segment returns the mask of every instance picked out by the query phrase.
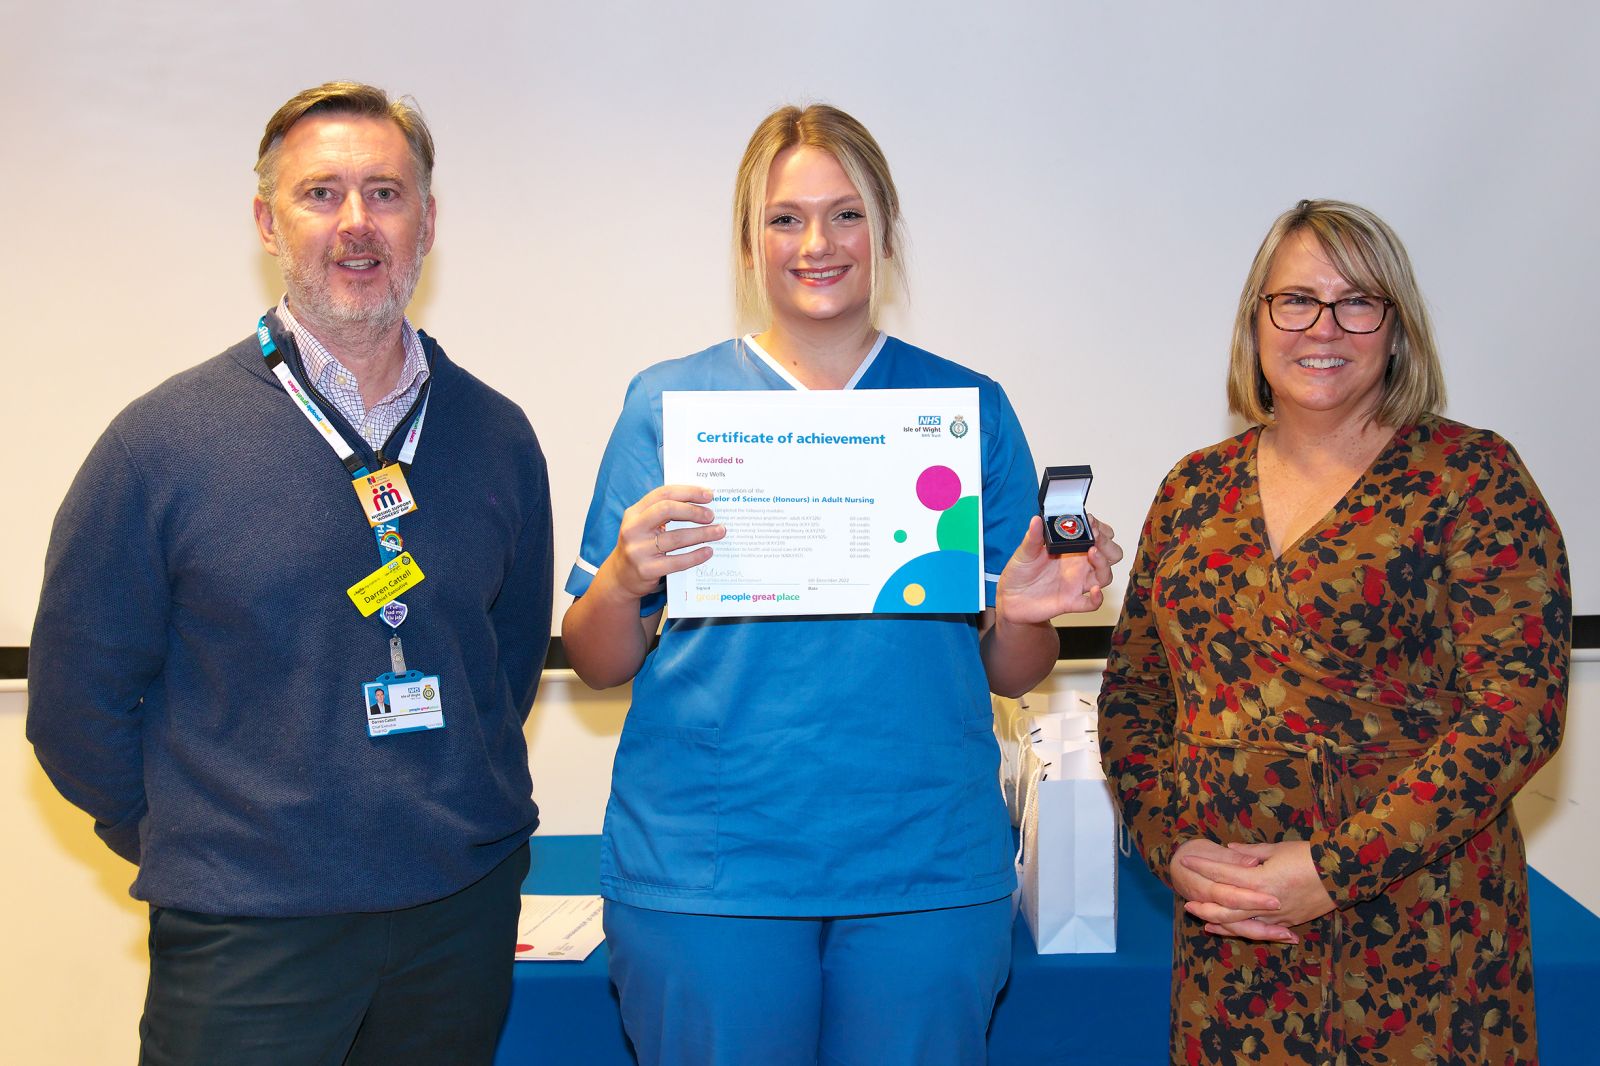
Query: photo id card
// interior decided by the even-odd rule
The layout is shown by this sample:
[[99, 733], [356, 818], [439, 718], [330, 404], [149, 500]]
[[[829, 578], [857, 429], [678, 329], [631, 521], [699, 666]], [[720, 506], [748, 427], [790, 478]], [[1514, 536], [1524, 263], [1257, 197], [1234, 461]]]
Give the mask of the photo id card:
[[394, 734], [444, 728], [439, 677], [408, 670], [405, 674], [386, 673], [362, 686], [364, 709], [369, 735], [376, 738]]

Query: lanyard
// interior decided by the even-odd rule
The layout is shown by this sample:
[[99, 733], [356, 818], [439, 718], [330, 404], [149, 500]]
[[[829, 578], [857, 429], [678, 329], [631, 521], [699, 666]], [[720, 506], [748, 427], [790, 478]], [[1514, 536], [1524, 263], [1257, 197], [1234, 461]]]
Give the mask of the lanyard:
[[[296, 380], [288, 363], [273, 340], [264, 315], [258, 322], [256, 335], [262, 354], [270, 369], [304, 416], [330, 446], [353, 479], [367, 476], [371, 471], [342, 433], [330, 421], [306, 389]], [[387, 564], [401, 554], [400, 519], [396, 517], [372, 526], [381, 564]], [[431, 392], [425, 385], [421, 405], [407, 432], [396, 460], [403, 470], [409, 469], [418, 446]], [[390, 643], [391, 665], [394, 673], [402, 675], [406, 671], [398, 630], [407, 615], [401, 604], [398, 613], [385, 612], [382, 617], [393, 631]]]
[[[258, 322], [257, 337], [264, 359], [285, 390], [296, 403], [297, 407], [330, 446], [352, 477], [366, 476], [370, 470], [346, 439], [325, 415], [312, 397], [295, 379], [287, 361], [279, 351], [271, 335], [264, 315]], [[421, 407], [413, 420], [396, 458], [404, 470], [410, 467], [419, 442], [428, 404], [428, 393], [424, 394]]]

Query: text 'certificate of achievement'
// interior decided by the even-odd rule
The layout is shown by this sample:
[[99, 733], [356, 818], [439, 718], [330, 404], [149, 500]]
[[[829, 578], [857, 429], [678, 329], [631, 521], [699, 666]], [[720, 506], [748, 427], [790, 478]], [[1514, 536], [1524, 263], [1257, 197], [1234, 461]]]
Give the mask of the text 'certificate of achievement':
[[667, 614], [674, 617], [895, 613], [978, 613], [984, 608], [982, 556], [982, 458], [977, 388], [895, 390], [663, 392], [665, 483], [704, 485], [716, 494], [709, 505], [728, 532], [706, 564], [667, 576]]

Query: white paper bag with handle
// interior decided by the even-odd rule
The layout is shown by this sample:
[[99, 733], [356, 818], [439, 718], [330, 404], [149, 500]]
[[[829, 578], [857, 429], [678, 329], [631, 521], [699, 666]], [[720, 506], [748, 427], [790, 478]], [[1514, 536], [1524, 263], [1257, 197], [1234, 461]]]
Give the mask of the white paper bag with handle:
[[1013, 827], [1022, 826], [1025, 784], [1034, 765], [1029, 752], [1037, 745], [1068, 740], [1096, 740], [1097, 717], [1093, 693], [1069, 690], [1057, 694], [1030, 693], [1018, 700], [993, 695], [994, 729], [1001, 753], [1000, 779]]
[[1100, 764], [1097, 740], [1089, 738], [1034, 742], [1022, 760], [1024, 779], [1018, 789], [1024, 803], [1020, 827], [1019, 874], [1021, 908], [1039, 953], [1104, 953], [1116, 951], [1117, 821], [1111, 795]]

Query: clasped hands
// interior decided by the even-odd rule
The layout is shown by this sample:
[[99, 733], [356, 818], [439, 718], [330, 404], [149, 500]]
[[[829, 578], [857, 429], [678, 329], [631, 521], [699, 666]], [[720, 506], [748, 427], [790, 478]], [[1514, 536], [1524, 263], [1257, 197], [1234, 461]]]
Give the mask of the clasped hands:
[[1299, 943], [1300, 938], [1292, 928], [1334, 910], [1334, 902], [1320, 879], [1308, 842], [1295, 840], [1259, 844], [1231, 843], [1225, 846], [1199, 837], [1182, 843], [1174, 852], [1169, 864], [1169, 877], [1188, 914], [1205, 922], [1206, 932], [1252, 940]]

